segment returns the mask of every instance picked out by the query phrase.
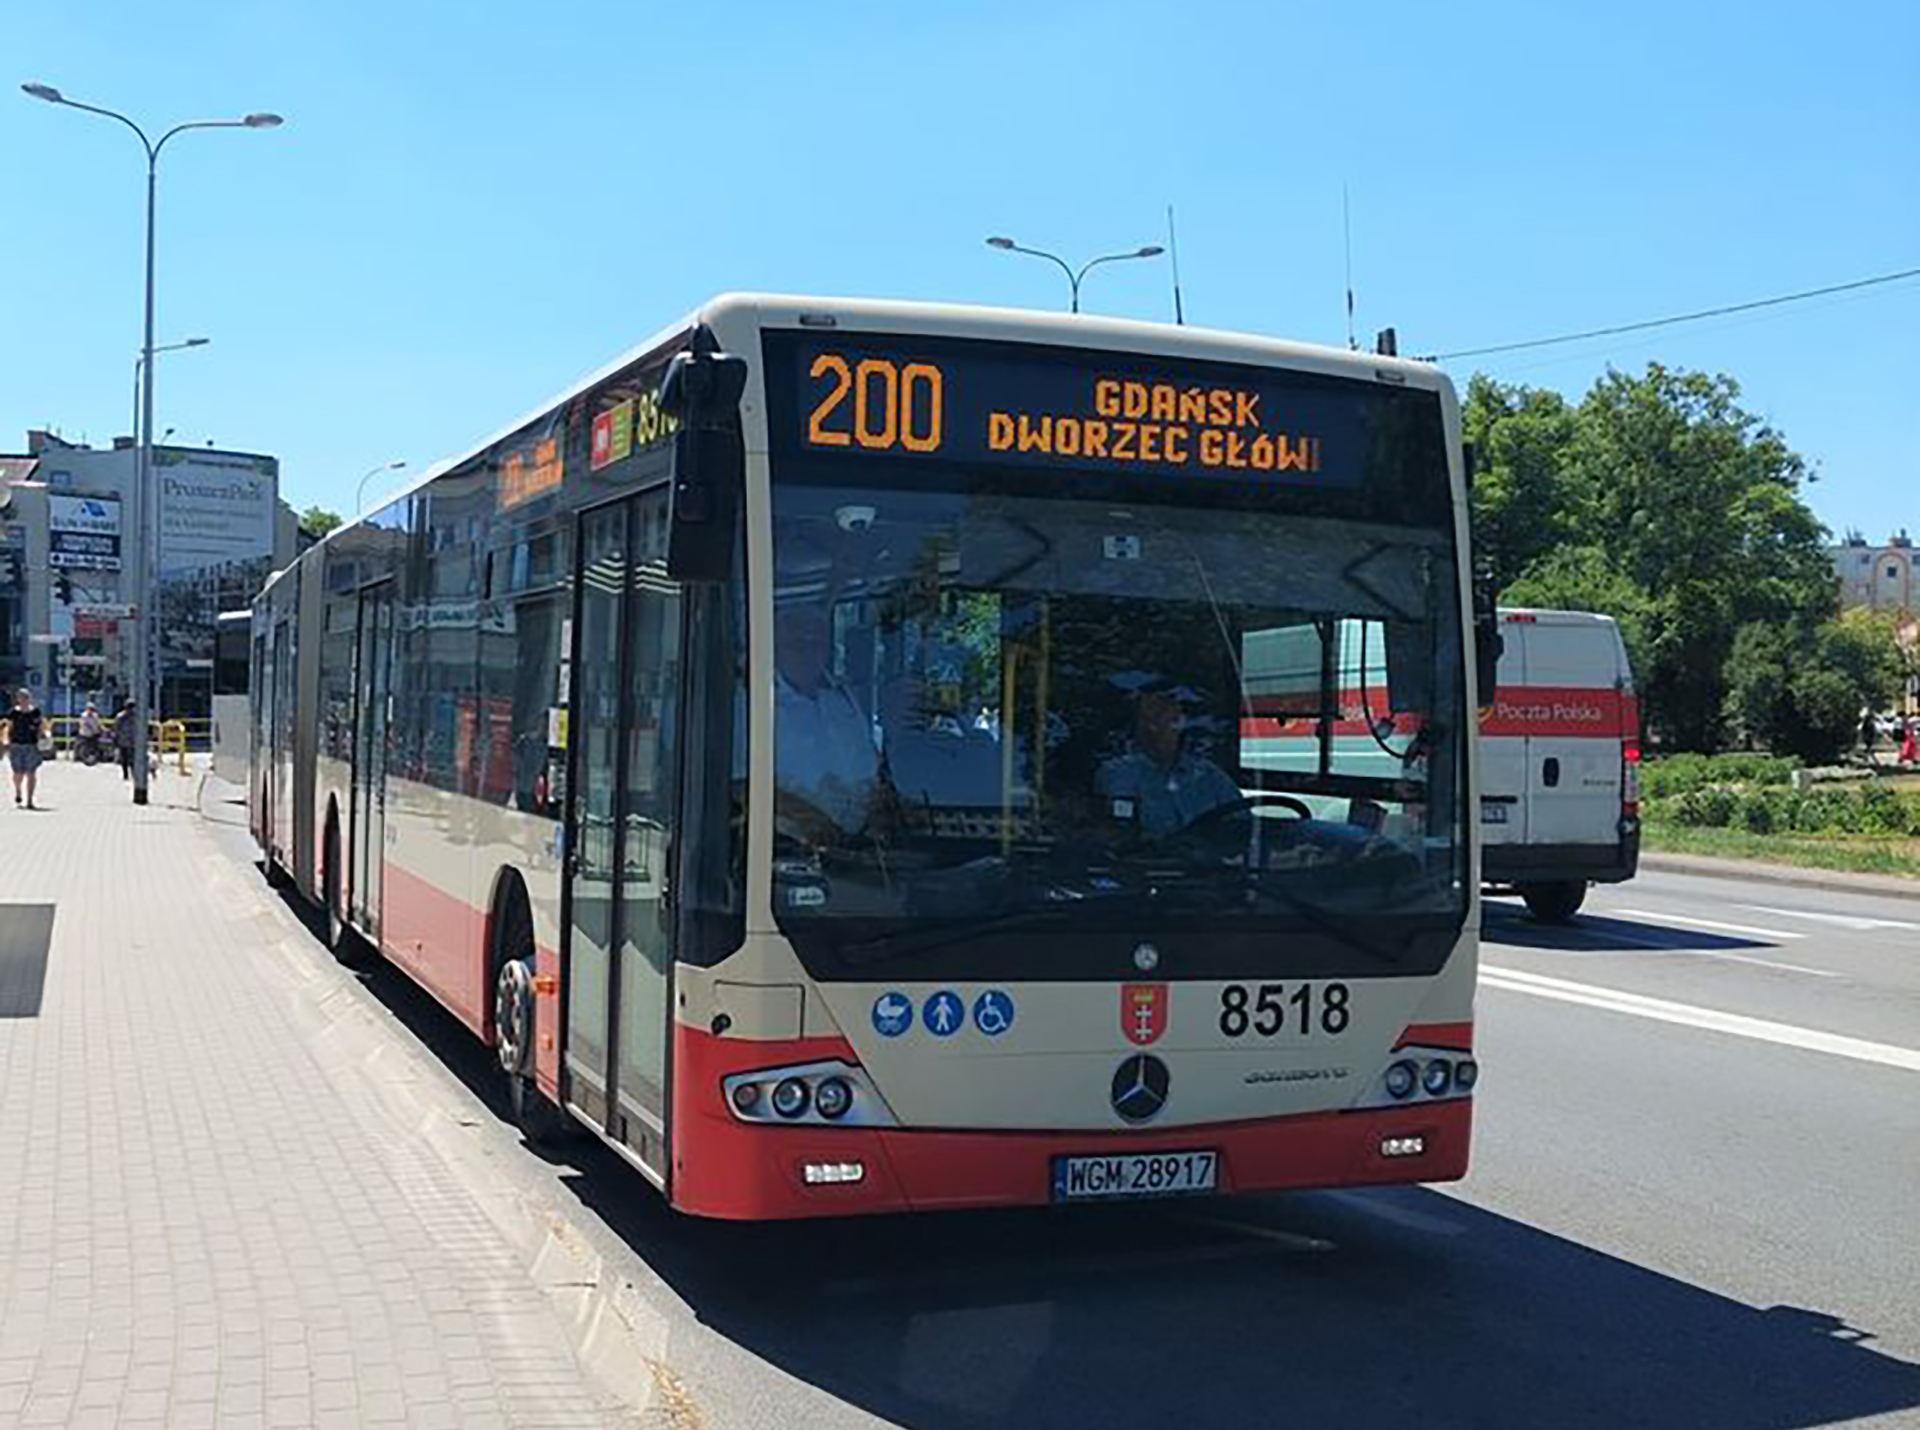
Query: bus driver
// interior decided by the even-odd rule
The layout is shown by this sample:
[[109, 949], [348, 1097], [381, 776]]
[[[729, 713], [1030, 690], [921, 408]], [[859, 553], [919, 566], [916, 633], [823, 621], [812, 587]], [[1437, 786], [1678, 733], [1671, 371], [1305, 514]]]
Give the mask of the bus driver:
[[1098, 773], [1095, 791], [1107, 801], [1110, 817], [1132, 823], [1149, 839], [1161, 839], [1186, 827], [1215, 808], [1238, 803], [1243, 796], [1233, 781], [1214, 762], [1184, 749], [1182, 712], [1172, 692], [1152, 689], [1135, 697], [1132, 750], [1105, 763]]
[[776, 823], [778, 832], [814, 845], [838, 845], [866, 830], [879, 790], [879, 759], [873, 724], [854, 697], [832, 674], [832, 627], [828, 608], [811, 600], [779, 604], [775, 618], [775, 656]]

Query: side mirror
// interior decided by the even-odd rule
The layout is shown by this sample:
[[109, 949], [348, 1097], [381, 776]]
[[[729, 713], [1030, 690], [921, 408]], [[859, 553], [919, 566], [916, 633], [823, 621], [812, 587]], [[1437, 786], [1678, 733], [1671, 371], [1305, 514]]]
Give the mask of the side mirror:
[[1490, 577], [1478, 577], [1474, 584], [1474, 655], [1479, 708], [1484, 711], [1492, 709], [1496, 701], [1497, 668], [1504, 644], [1504, 638], [1500, 631], [1497, 604], [1498, 591]]
[[667, 568], [670, 578], [685, 582], [721, 582], [730, 575], [745, 479], [745, 452], [738, 411], [747, 376], [747, 363], [742, 357], [701, 349], [697, 346], [672, 358], [661, 386], [660, 405], [677, 423], [672, 450], [672, 495], [668, 535]]

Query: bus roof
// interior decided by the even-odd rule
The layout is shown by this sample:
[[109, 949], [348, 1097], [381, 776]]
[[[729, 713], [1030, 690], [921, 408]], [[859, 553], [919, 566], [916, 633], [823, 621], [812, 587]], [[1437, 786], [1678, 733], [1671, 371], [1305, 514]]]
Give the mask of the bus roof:
[[1498, 613], [1501, 620], [1549, 625], [1602, 625], [1611, 626], [1617, 624], [1612, 617], [1601, 613], [1541, 608], [1509, 607], [1501, 606]]
[[[1184, 353], [1194, 358], [1296, 366], [1333, 375], [1424, 388], [1445, 386], [1447, 378], [1429, 363], [1230, 331], [1080, 314], [960, 304], [733, 292], [717, 296], [467, 448], [426, 468], [413, 482], [388, 496], [381, 506], [409, 497], [551, 412], [574, 400], [697, 325], [742, 320], [769, 328], [832, 327], [844, 323], [884, 331], [893, 328], [939, 336], [1016, 341], [1157, 354]], [[357, 514], [317, 543], [360, 523]]]

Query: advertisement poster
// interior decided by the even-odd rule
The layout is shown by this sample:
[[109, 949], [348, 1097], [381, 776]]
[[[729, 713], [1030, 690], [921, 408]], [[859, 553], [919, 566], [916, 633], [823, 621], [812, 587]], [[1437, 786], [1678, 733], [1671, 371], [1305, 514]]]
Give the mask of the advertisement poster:
[[106, 497], [51, 495], [47, 497], [49, 546], [48, 565], [55, 568], [108, 571], [121, 570], [121, 503]]

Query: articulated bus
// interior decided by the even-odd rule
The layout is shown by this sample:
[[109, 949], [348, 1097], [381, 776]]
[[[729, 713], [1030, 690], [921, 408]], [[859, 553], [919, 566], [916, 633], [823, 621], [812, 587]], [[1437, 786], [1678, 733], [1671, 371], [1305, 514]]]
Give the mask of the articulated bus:
[[949, 306], [733, 295], [714, 302], [306, 552], [262, 591], [253, 612], [251, 817], [270, 869], [322, 908], [341, 956], [386, 958], [495, 1048], [516, 1117], [530, 1138], [590, 1128], [685, 1213], [752, 1219], [1449, 1180], [1468, 1167], [1478, 898], [1475, 614], [1456, 398], [1445, 376], [1419, 363], [1197, 329]]
[[211, 769], [218, 778], [245, 787], [251, 765], [249, 746], [252, 725], [249, 686], [252, 612], [247, 608], [217, 614], [212, 674], [211, 715]]

